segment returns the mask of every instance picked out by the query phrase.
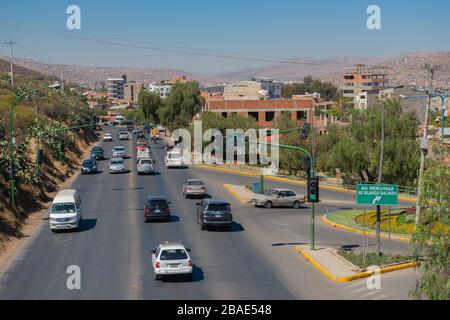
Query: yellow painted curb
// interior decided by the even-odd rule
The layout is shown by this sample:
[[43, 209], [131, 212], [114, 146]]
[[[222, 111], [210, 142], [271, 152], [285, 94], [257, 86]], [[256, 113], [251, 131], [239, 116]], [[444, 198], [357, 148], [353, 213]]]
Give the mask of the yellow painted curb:
[[[207, 165], [196, 165], [200, 168], [207, 169], [224, 172], [228, 173], [237, 174], [253, 177], [258, 177], [259, 174], [248, 172], [230, 169], [223, 168]], [[272, 176], [265, 176], [265, 179], [270, 180], [283, 182], [291, 184], [302, 185], [306, 185], [306, 183], [302, 181], [294, 180], [287, 178], [278, 177]], [[344, 188], [325, 185], [321, 185], [320, 188], [323, 189], [338, 191], [343, 192], [351, 193], [355, 194], [356, 192], [355, 190], [351, 190]], [[410, 197], [399, 197], [399, 200], [407, 202], [411, 202], [416, 203], [416, 198]]]
[[[363, 231], [359, 229], [351, 227], [341, 224], [334, 222], [328, 219], [326, 215], [325, 214], [322, 218], [323, 222], [333, 227], [333, 228], [337, 228], [356, 233], [363, 235], [364, 233]], [[401, 241], [407, 242], [409, 243], [411, 239], [409, 237], [405, 236], [391, 235], [391, 239]], [[376, 234], [375, 232], [371, 230], [366, 230], [365, 234], [369, 236], [375, 236]], [[381, 237], [386, 239], [390, 238], [389, 237], [388, 233], [382, 232]]]
[[[300, 247], [296, 246], [294, 250], [303, 255], [305, 259], [309, 261], [320, 271], [327, 277], [334, 282], [348, 282], [372, 276], [376, 271], [368, 271], [357, 273], [351, 276], [345, 277], [337, 277], [330, 272], [324, 267], [314, 259], [312, 258], [310, 254]], [[379, 269], [381, 273], [386, 273], [404, 269], [416, 267], [418, 263], [412, 262], [392, 266]]]
[[233, 196], [240, 202], [243, 204], [246, 204], [246, 202], [240, 198], [239, 194], [234, 191], [231, 186], [232, 185], [226, 184], [224, 184], [224, 188]]

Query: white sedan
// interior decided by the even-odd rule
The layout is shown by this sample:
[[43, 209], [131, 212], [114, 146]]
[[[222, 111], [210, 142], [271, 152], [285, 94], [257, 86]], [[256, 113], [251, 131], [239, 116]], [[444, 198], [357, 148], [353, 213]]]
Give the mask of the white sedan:
[[178, 242], [165, 242], [164, 244], [160, 244], [156, 249], [152, 250], [152, 265], [154, 273], [154, 280], [160, 280], [164, 276], [185, 276], [187, 280], [192, 280], [193, 264], [188, 252], [184, 245]]
[[105, 133], [103, 136], [103, 141], [106, 142], [112, 142], [113, 140], [112, 135], [109, 133]]

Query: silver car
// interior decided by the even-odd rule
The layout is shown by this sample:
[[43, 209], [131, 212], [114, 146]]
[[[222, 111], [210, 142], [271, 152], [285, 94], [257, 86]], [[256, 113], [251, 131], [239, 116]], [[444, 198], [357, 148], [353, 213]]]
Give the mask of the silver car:
[[166, 242], [160, 245], [152, 251], [152, 265], [154, 273], [154, 280], [160, 280], [164, 276], [185, 276], [188, 280], [192, 280], [193, 263], [188, 253], [189, 249], [186, 249], [184, 245], [178, 242]]
[[202, 180], [196, 179], [189, 179], [183, 184], [183, 188], [182, 192], [184, 197], [195, 196], [205, 196], [206, 194], [206, 189], [205, 185]]
[[112, 148], [112, 152], [113, 158], [125, 158], [126, 156], [126, 148], [122, 146], [118, 146], [113, 149]]
[[261, 195], [259, 194], [253, 194], [252, 202], [255, 207], [262, 206], [268, 209], [274, 207], [292, 207], [298, 210], [302, 205], [306, 203], [306, 196], [302, 195], [297, 195], [294, 191], [285, 189], [274, 189], [267, 192]]
[[154, 174], [154, 164], [152, 159], [148, 157], [142, 157], [138, 159], [137, 164], [137, 171], [138, 175], [145, 174]]
[[126, 168], [124, 162], [125, 161], [121, 158], [116, 158], [112, 159], [109, 165], [109, 170], [111, 174], [119, 173], [123, 173], [126, 172]]

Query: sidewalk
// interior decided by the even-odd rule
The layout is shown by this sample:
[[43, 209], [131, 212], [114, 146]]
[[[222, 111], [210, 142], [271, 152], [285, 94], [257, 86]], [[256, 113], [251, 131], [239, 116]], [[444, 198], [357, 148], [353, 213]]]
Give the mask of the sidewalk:
[[[351, 281], [369, 277], [375, 274], [377, 270], [361, 270], [356, 266], [337, 254], [335, 249], [327, 248], [319, 248], [315, 250], [310, 250], [308, 246], [296, 246], [294, 249], [322, 273], [331, 280], [335, 282], [349, 282]], [[416, 266], [416, 262], [405, 262], [407, 263], [402, 263], [379, 268], [379, 273], [386, 273], [409, 268], [412, 268]]]

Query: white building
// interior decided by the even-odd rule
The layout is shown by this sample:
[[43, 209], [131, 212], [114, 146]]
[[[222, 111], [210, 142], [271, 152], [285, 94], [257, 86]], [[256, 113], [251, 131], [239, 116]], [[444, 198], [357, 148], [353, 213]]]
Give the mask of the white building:
[[224, 85], [224, 99], [227, 100], [278, 100], [282, 98], [282, 84], [278, 82], [274, 82], [272, 79], [262, 78], [254, 78], [250, 81], [240, 81]]
[[170, 94], [172, 89], [172, 85], [167, 81], [163, 81], [158, 85], [154, 83], [150, 83], [148, 87], [148, 91], [150, 92], [159, 94], [160, 98], [162, 99], [166, 99]]

